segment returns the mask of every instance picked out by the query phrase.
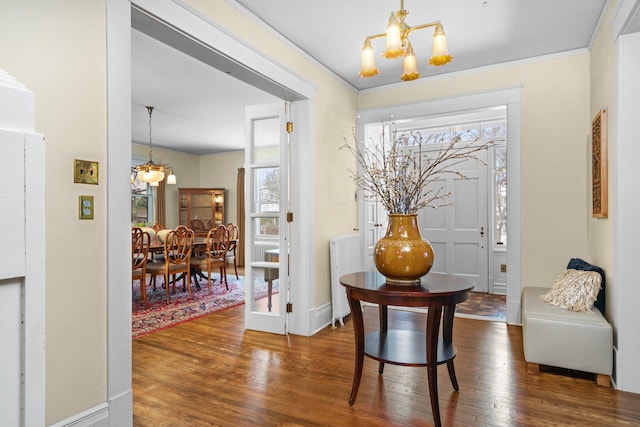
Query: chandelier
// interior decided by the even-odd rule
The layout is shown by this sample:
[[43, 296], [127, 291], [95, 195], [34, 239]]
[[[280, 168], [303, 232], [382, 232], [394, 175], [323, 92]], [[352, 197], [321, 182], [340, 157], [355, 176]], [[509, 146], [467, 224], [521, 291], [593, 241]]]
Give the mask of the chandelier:
[[416, 58], [408, 36], [413, 31], [431, 27], [435, 27], [433, 39], [432, 55], [428, 62], [431, 66], [440, 66], [451, 62], [453, 56], [449, 55], [444, 31], [440, 21], [410, 27], [404, 22], [409, 12], [404, 9], [404, 0], [401, 0], [400, 10], [391, 13], [386, 31], [387, 32], [366, 37], [362, 51], [362, 65], [359, 75], [364, 78], [376, 76], [379, 72], [375, 65], [374, 56], [371, 40], [379, 38], [386, 37], [386, 48], [382, 55], [385, 58], [397, 58], [404, 55], [402, 81], [409, 81], [417, 79], [420, 75], [417, 68]]
[[[159, 182], [163, 181], [165, 177], [165, 167], [159, 164], [154, 163], [152, 159], [152, 114], [154, 107], [152, 106], [146, 106], [149, 114], [149, 159], [147, 163], [136, 166], [137, 175], [141, 181], [148, 183], [152, 186], [158, 186]], [[171, 167], [167, 167], [170, 173], [167, 177], [167, 184], [176, 184], [176, 178]]]

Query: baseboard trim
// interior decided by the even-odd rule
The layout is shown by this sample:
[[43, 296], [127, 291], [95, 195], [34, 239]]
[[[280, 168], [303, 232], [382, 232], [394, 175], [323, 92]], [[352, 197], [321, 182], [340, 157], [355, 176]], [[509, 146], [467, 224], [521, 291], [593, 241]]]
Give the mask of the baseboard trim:
[[123, 426], [131, 426], [133, 421], [132, 408], [132, 390], [130, 389], [125, 392], [117, 396], [112, 398], [110, 403], [104, 402], [49, 426], [50, 427], [100, 427]]
[[102, 403], [52, 425], [49, 427], [110, 427], [109, 416], [109, 407], [108, 403], [104, 402]]
[[313, 308], [310, 313], [310, 336], [315, 334], [326, 327], [331, 324], [332, 312], [332, 305], [330, 301], [318, 307]]

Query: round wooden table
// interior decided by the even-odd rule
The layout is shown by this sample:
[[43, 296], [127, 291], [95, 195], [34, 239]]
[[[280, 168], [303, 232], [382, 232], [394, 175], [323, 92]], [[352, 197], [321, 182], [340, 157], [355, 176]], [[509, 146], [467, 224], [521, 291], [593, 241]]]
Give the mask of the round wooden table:
[[[426, 274], [420, 285], [389, 285], [383, 276], [376, 271], [349, 273], [341, 277], [339, 282], [346, 288], [347, 298], [351, 309], [354, 327], [356, 352], [354, 377], [349, 403], [353, 406], [357, 395], [363, 369], [364, 355], [379, 361], [379, 374], [383, 373], [385, 363], [407, 366], [426, 366], [431, 404], [435, 425], [441, 426], [437, 387], [437, 365], [446, 363], [453, 388], [459, 390], [453, 363], [457, 351], [452, 341], [452, 333], [455, 305], [466, 300], [475, 284], [462, 278], [433, 273]], [[389, 306], [428, 307], [426, 331], [388, 330], [387, 323], [387, 308]], [[363, 301], [379, 304], [380, 330], [365, 335], [361, 304]], [[439, 337], [440, 322], [443, 318], [442, 338]]]

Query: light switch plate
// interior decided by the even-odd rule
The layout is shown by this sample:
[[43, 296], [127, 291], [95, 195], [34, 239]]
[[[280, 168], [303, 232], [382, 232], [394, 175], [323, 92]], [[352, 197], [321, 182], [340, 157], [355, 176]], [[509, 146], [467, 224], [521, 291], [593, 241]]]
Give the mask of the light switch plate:
[[94, 220], [94, 196], [82, 195], [79, 198], [79, 219], [84, 220]]
[[99, 165], [97, 161], [90, 161], [84, 160], [74, 159], [74, 183], [80, 183], [98, 185], [99, 179], [98, 175], [99, 171]]

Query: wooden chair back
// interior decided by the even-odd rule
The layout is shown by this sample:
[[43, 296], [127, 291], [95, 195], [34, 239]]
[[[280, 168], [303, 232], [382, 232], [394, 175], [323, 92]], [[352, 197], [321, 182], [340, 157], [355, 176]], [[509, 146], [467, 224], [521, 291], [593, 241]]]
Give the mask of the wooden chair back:
[[228, 223], [227, 227], [230, 233], [230, 242], [229, 251], [233, 251], [234, 253], [238, 243], [240, 235], [239, 228], [238, 226], [232, 223]]
[[179, 226], [168, 234], [164, 244], [165, 263], [170, 264], [188, 264], [193, 245], [194, 237], [194, 231], [183, 226]]
[[136, 270], [145, 267], [148, 259], [149, 247], [151, 239], [149, 233], [145, 232], [140, 228], [134, 227], [132, 230], [132, 270]]
[[207, 255], [213, 260], [224, 260], [229, 247], [229, 242], [230, 234], [228, 228], [223, 225], [216, 226], [217, 227], [210, 229], [207, 235], [206, 250]]
[[148, 232], [143, 231], [141, 228], [135, 227], [131, 231], [132, 241], [132, 282], [139, 279], [140, 294], [145, 306], [148, 307], [149, 305], [146, 294], [146, 269], [149, 253], [149, 247], [151, 242], [151, 238]]

